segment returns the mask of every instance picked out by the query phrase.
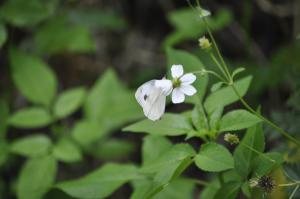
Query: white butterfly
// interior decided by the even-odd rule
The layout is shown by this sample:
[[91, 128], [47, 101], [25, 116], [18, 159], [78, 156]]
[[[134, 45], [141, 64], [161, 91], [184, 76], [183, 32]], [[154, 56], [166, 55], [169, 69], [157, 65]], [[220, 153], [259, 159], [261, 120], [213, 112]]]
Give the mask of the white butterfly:
[[155, 86], [155, 81], [157, 80], [150, 80], [142, 85], [138, 88], [135, 94], [135, 97], [138, 102], [143, 109], [145, 116], [151, 120], [155, 121], [160, 119], [164, 113], [165, 112], [166, 96], [161, 88], [159, 88]]

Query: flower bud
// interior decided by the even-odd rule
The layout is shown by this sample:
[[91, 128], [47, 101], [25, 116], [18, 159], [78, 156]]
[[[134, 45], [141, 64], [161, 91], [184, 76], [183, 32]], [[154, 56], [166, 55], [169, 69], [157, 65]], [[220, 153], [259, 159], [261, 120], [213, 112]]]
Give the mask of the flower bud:
[[226, 133], [224, 136], [224, 140], [232, 145], [240, 144], [239, 143], [240, 141], [237, 135], [229, 133]]
[[204, 36], [202, 37], [197, 41], [199, 41], [199, 45], [201, 49], [206, 50], [210, 50], [211, 48], [211, 44], [209, 40]]

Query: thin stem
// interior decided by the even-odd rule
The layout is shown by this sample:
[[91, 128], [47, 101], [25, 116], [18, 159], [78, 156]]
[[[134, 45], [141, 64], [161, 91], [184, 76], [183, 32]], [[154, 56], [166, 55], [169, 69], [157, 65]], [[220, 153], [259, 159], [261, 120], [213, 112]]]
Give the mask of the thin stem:
[[204, 70], [193, 71], [189, 73], [198, 74], [202, 74], [200, 75], [207, 73], [207, 74], [211, 74], [215, 76], [219, 79], [226, 84], [227, 84], [227, 81], [217, 73], [213, 71], [202, 69]]
[[290, 196], [289, 199], [292, 199], [297, 191], [299, 187], [299, 185], [297, 185]]
[[227, 77], [227, 75], [223, 68], [217, 60], [215, 56], [214, 57], [213, 53], [210, 53], [210, 56], [214, 62], [215, 62], [219, 69], [223, 74], [225, 77], [226, 79]]
[[195, 179], [187, 179], [190, 181], [195, 183], [196, 184], [203, 186], [206, 186], [210, 183], [208, 182], [203, 180]]
[[239, 143], [241, 144], [247, 148], [251, 150], [259, 155], [260, 155], [272, 162], [274, 162], [276, 161], [272, 159], [263, 153], [261, 153], [261, 152], [257, 150], [242, 142]]
[[279, 127], [271, 121], [266, 118], [260, 114], [255, 111], [241, 96], [238, 91], [235, 87], [234, 84], [232, 84], [230, 85], [238, 97], [241, 102], [245, 107], [246, 108], [255, 115], [266, 123], [268, 124], [275, 129], [284, 136], [291, 141], [300, 147], [300, 141], [290, 135], [285, 131]]
[[295, 181], [297, 182], [283, 184], [279, 184], [276, 186], [283, 187], [295, 186], [298, 185], [299, 186], [300, 185], [300, 181]]

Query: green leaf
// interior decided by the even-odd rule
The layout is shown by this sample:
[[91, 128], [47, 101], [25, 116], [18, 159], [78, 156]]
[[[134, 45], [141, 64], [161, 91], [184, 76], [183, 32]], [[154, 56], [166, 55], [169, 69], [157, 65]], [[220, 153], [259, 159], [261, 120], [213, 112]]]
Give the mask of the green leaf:
[[46, 106], [50, 105], [56, 93], [56, 89], [57, 83], [56, 78], [53, 72], [43, 61], [36, 57], [24, 53], [13, 49], [10, 52], [10, 60], [12, 76], [13, 80], [17, 87], [24, 96], [30, 101], [37, 104], [41, 104]]
[[147, 133], [155, 135], [161, 135], [176, 136], [185, 134], [192, 129], [192, 128], [187, 120], [184, 116], [176, 114], [175, 114], [168, 113], [163, 116], [161, 120], [157, 121], [152, 121], [148, 119], [143, 120], [128, 126], [123, 129], [123, 131], [128, 131], [138, 133]]
[[122, 125], [129, 122], [139, 118], [142, 116], [142, 111], [134, 97], [134, 93], [125, 88], [123, 84], [117, 79], [115, 72], [109, 69], [102, 76], [96, 83], [91, 90], [88, 95], [84, 105], [84, 112], [86, 117], [90, 120], [94, 120], [103, 124], [108, 130], [113, 129]]
[[4, 24], [0, 22], [0, 48], [3, 46], [7, 39], [7, 32]]
[[[195, 56], [185, 51], [168, 48], [166, 54], [167, 52], [167, 65], [168, 73], [170, 74], [171, 69], [172, 65], [177, 64], [182, 64], [184, 68], [184, 72], [186, 73], [200, 70], [205, 68], [202, 62]], [[193, 84], [197, 90], [197, 92], [194, 96], [190, 97], [188, 97], [186, 102], [199, 104], [201, 101], [205, 93], [208, 81], [208, 76], [199, 76], [197, 80]]]
[[204, 111], [202, 106], [200, 104], [195, 106], [192, 112], [192, 119], [193, 125], [198, 129], [196, 130], [209, 129], [207, 118], [207, 117]]
[[166, 138], [162, 136], [150, 135], [149, 135], [144, 138], [142, 147], [142, 151], [143, 165], [152, 164], [152, 160], [153, 161], [159, 157], [162, 154], [171, 149], [172, 145], [172, 143]]
[[80, 88], [71, 89], [66, 91], [59, 95], [58, 99], [57, 100], [54, 105], [54, 116], [57, 118], [63, 118], [71, 114], [77, 110], [82, 104], [85, 98], [86, 92], [86, 90], [85, 89], [80, 87]]
[[5, 100], [1, 99], [0, 100], [0, 119], [1, 117], [0, 122], [0, 140], [4, 140], [4, 139], [6, 136], [7, 128], [8, 124], [9, 112], [9, 106], [7, 102]]
[[[225, 87], [221, 89], [220, 89], [215, 92], [211, 93], [206, 99], [204, 103], [204, 106], [206, 110], [209, 114], [219, 107], [223, 107], [237, 101], [239, 98], [231, 87]], [[250, 85], [252, 78], [253, 77], [249, 76], [235, 82], [234, 85], [238, 91], [238, 92], [240, 96], [244, 96], [246, 93]]]
[[187, 144], [178, 144], [173, 146], [168, 150], [164, 151], [162, 154], [152, 161], [152, 163], [146, 164], [142, 167], [141, 172], [146, 174], [150, 174], [154, 175], [153, 180], [148, 188], [144, 190], [141, 198], [149, 199], [154, 197], [157, 194], [168, 186], [172, 182], [177, 179], [180, 174], [193, 162], [192, 158], [195, 154], [195, 152], [191, 146]]
[[91, 34], [87, 28], [83, 26], [73, 26], [68, 23], [66, 16], [62, 16], [58, 15], [58, 16], [49, 21], [46, 24], [39, 28], [34, 37], [35, 42], [36, 46], [36, 52], [44, 54], [57, 54], [66, 52], [79, 53], [85, 53], [94, 52], [96, 48], [95, 43], [93, 39]]
[[228, 131], [234, 131], [243, 129], [248, 128], [262, 121], [262, 120], [255, 115], [245, 110], [239, 109], [241, 110], [236, 110], [229, 112], [223, 116], [220, 122], [220, 127], [219, 131], [221, 132]]
[[258, 156], [258, 154], [254, 152], [245, 146], [246, 145], [260, 152], [263, 152], [265, 147], [264, 136], [261, 123], [248, 129], [240, 144], [237, 146], [234, 152], [235, 167], [236, 171], [240, 174], [240, 176], [244, 178], [244, 179], [248, 179], [248, 175], [249, 175], [251, 171], [253, 166], [253, 162], [254, 158]]
[[234, 79], [234, 77], [245, 70], [246, 69], [242, 67], [238, 67], [240, 68], [235, 69], [232, 74], [232, 78]]
[[[195, 184], [191, 181], [187, 179], [182, 178], [178, 178], [172, 182], [156, 195], [152, 198], [155, 199], [192, 199], [193, 197], [193, 193], [195, 186]], [[139, 199], [143, 198], [146, 191], [152, 186], [151, 181], [147, 181], [143, 180], [145, 181], [137, 181], [134, 185], [134, 191], [130, 198], [131, 199]]]
[[221, 186], [219, 180], [216, 178], [214, 179], [206, 186], [205, 187], [201, 192], [199, 198], [200, 199], [214, 199], [214, 197], [220, 188]]
[[102, 128], [104, 127], [97, 122], [95, 121], [82, 120], [82, 121], [77, 122], [75, 126], [72, 131], [72, 136], [74, 140], [78, 143], [83, 146], [86, 146], [91, 144], [97, 141], [102, 138], [105, 134], [105, 129]]
[[234, 166], [234, 162], [233, 158], [231, 154], [224, 146], [214, 143], [208, 143], [202, 145], [199, 153], [196, 155], [195, 160], [196, 166], [205, 171], [216, 172], [232, 169]]
[[94, 145], [91, 149], [95, 151], [94, 152], [92, 151], [92, 152], [95, 156], [100, 158], [102, 160], [106, 160], [106, 161], [118, 159], [125, 159], [129, 157], [134, 151], [135, 147], [133, 143], [123, 140], [111, 139], [105, 140], [105, 139], [101, 142], [99, 142], [95, 150]]
[[96, 8], [81, 8], [79, 9], [74, 9], [70, 10], [70, 19], [73, 23], [78, 24], [85, 26], [90, 29], [99, 30], [99, 29], [108, 30], [116, 30], [116, 31], [125, 29], [127, 25], [125, 19], [117, 13], [114, 12], [109, 10], [104, 10]]
[[65, 138], [62, 139], [57, 142], [59, 143], [56, 143], [53, 149], [53, 156], [58, 160], [69, 163], [70, 162], [76, 162], [81, 160], [82, 159], [82, 155], [79, 147], [69, 139]]
[[221, 119], [224, 107], [221, 106], [217, 108], [208, 116], [209, 118], [209, 125], [211, 129], [217, 131], [218, 128], [219, 130], [219, 126], [220, 120]]
[[[253, 177], [261, 176], [269, 174], [271, 171], [279, 167], [284, 161], [283, 155], [277, 152], [272, 152], [268, 153], [265, 153], [265, 156], [259, 155], [261, 156], [256, 157], [253, 164], [253, 171], [252, 173], [254, 174]], [[274, 160], [274, 162], [269, 160]]]
[[237, 182], [230, 182], [223, 184], [216, 194], [214, 198], [215, 199], [235, 199], [237, 196], [238, 195], [241, 184]]
[[10, 144], [10, 152], [20, 155], [28, 157], [35, 157], [45, 155], [49, 153], [51, 149], [52, 145], [52, 143], [50, 139], [47, 136], [43, 135], [29, 135], [31, 136], [27, 136], [24, 138], [19, 139], [15, 141]]
[[214, 92], [218, 90], [223, 86], [224, 82], [218, 82], [214, 84], [213, 84], [211, 88], [211, 92]]
[[22, 169], [18, 180], [17, 187], [17, 193], [18, 199], [41, 199], [46, 192], [50, 189], [55, 179], [56, 174], [57, 166], [55, 159], [51, 156], [43, 156], [45, 157], [31, 159], [26, 162]]
[[9, 121], [8, 121], [10, 125], [15, 127], [22, 128], [38, 128], [46, 126], [52, 122], [52, 119], [49, 113], [43, 108], [36, 107], [32, 107], [30, 108], [26, 108], [22, 109], [10, 116]]
[[55, 186], [70, 195], [77, 198], [93, 199], [98, 198], [105, 198], [112, 194], [115, 191], [124, 184], [131, 180], [141, 178], [137, 173], [136, 167], [129, 165], [123, 164], [125, 165], [119, 164], [107, 164], [85, 176], [78, 179], [59, 183]]
[[28, 26], [32, 26], [36, 25], [49, 17], [54, 13], [56, 7], [57, 1], [46, 1], [46, 2], [39, 0], [32, 0], [28, 1], [18, 0], [7, 0], [2, 6], [0, 9], [0, 16], [4, 18], [7, 22], [15, 26], [20, 27]]

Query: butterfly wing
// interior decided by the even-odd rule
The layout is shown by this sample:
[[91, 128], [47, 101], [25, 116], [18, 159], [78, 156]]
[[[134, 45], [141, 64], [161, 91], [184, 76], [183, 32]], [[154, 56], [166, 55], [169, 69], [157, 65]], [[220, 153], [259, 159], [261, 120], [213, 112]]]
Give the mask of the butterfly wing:
[[154, 121], [160, 119], [163, 114], [164, 114], [165, 110], [166, 96], [165, 96], [160, 88], [155, 87], [155, 80], [152, 80], [145, 83], [138, 88], [135, 94], [136, 99], [143, 109], [145, 116]]

